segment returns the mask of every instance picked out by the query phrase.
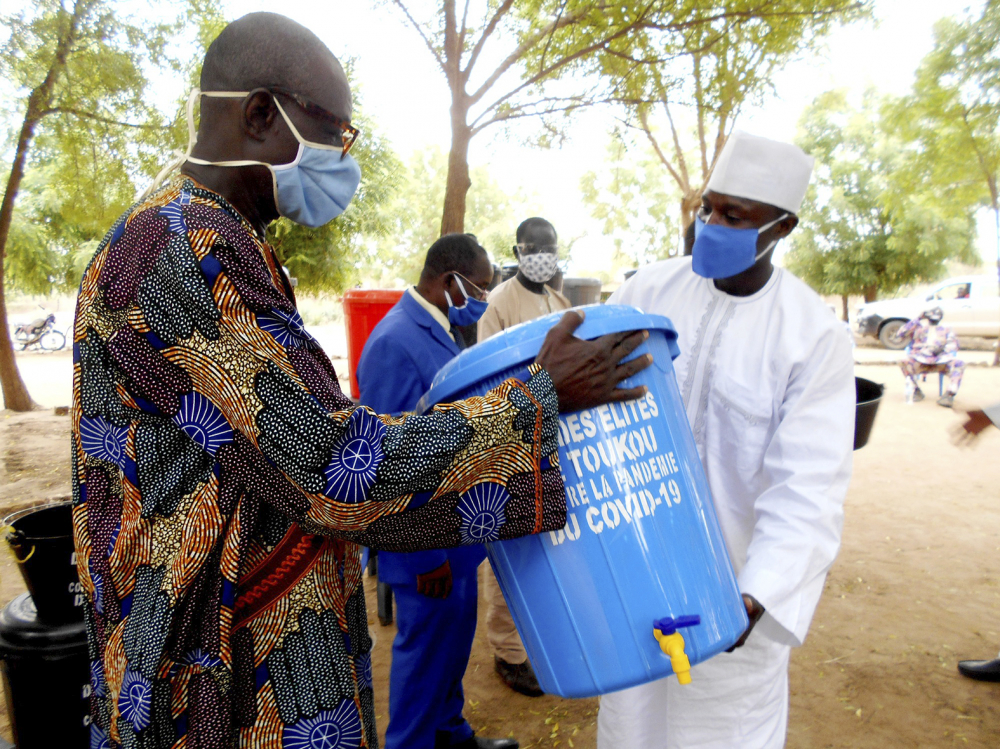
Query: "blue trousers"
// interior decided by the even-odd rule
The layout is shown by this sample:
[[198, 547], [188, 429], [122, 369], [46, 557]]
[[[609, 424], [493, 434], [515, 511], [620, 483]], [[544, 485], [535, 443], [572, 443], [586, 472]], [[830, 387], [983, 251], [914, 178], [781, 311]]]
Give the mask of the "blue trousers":
[[474, 568], [470, 573], [455, 577], [450, 595], [445, 599], [434, 599], [418, 594], [415, 585], [392, 585], [397, 611], [397, 634], [393, 643], [390, 675], [389, 720], [386, 735], [386, 749], [434, 749], [438, 734], [455, 744], [471, 738], [474, 732], [463, 716], [464, 698], [462, 681], [469, 659], [477, 622], [477, 576]]

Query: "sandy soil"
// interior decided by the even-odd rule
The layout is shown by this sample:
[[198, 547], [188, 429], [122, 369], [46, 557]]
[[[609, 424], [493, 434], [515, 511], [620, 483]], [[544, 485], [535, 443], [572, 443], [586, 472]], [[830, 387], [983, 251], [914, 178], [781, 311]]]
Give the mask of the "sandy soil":
[[[960, 415], [936, 406], [933, 398], [909, 407], [903, 401], [899, 370], [890, 366], [859, 366], [858, 375], [889, 384], [870, 444], [856, 454], [854, 478], [847, 501], [843, 549], [832, 571], [807, 643], [792, 655], [789, 748], [990, 747], [1000, 746], [1000, 686], [967, 680], [958, 675], [954, 665], [961, 658], [992, 658], [1000, 647], [1000, 433], [991, 428], [972, 449], [959, 449], [950, 442], [950, 429], [960, 424]], [[467, 716], [476, 730], [487, 736], [516, 736], [524, 747], [594, 747], [597, 700], [531, 699], [509, 692], [496, 677], [484, 636], [478, 635], [466, 680]], [[48, 411], [27, 414], [0, 413], [0, 511], [63, 496], [69, 493], [68, 418]], [[387, 723], [387, 681], [393, 627], [380, 627], [375, 616], [374, 581], [368, 579], [370, 620], [377, 641], [374, 658], [379, 725]], [[1000, 370], [970, 367], [956, 406], [974, 407], [1000, 399]], [[0, 600], [7, 601], [24, 588], [7, 554], [0, 563]], [[50, 406], [65, 401], [59, 392], [52, 392]], [[0, 734], [10, 735], [1, 722]]]

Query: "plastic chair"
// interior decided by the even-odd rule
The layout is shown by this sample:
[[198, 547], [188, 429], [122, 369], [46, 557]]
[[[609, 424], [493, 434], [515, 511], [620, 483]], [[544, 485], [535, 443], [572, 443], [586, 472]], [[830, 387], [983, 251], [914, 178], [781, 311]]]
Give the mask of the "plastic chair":
[[[945, 374], [945, 372], [939, 371], [938, 372], [939, 398], [943, 395], [943, 385]], [[921, 381], [926, 384], [927, 373], [926, 372], [922, 374]]]
[[[944, 372], [937, 370], [938, 376], [938, 399], [944, 394]], [[908, 358], [913, 348], [913, 341], [910, 342], [903, 351], [903, 354]], [[928, 372], [923, 372], [920, 376], [920, 381], [926, 385]], [[936, 364], [933, 366], [941, 366]]]

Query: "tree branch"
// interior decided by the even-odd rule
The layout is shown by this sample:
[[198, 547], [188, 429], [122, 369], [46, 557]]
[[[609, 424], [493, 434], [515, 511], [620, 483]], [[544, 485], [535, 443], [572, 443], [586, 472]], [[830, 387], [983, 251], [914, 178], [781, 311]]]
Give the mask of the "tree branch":
[[392, 0], [393, 3], [402, 10], [411, 26], [416, 30], [423, 40], [425, 44], [447, 77], [448, 71], [445, 62], [442, 58], [437, 50], [418, 22], [414, 18], [401, 0]]
[[674, 149], [681, 175], [684, 181], [681, 185], [682, 191], [689, 192], [692, 187], [689, 173], [683, 150], [680, 143], [679, 134], [670, 109], [668, 99], [664, 95], [663, 105], [670, 127]]
[[663, 152], [657, 140], [651, 131], [648, 121], [648, 115], [644, 109], [640, 109], [638, 115], [642, 129], [658, 157], [681, 189], [684, 190], [684, 184], [681, 177], [673, 167]]
[[966, 127], [968, 136], [986, 180], [990, 192], [991, 202], [991, 207], [996, 207], [998, 203], [998, 198], [995, 179], [996, 180], [995, 170], [991, 170], [987, 162], [986, 157], [982, 150], [981, 146], [976, 137], [973, 133], [973, 129], [968, 117], [969, 113], [969, 109], [962, 107], [962, 119]]
[[[495, 123], [535, 116], [542, 116], [569, 111], [594, 104], [594, 100], [586, 97], [549, 97], [526, 104], [514, 106], [502, 113], [498, 113], [478, 125], [474, 124], [472, 128], [472, 134], [474, 135], [491, 125]], [[546, 102], [570, 102], [557, 106], [547, 107], [539, 110], [535, 108], [542, 105]]]
[[458, 43], [458, 32], [455, 11], [455, 0], [443, 0], [443, 6], [445, 26], [444, 31], [444, 41], [445, 59], [449, 67], [453, 67], [456, 72], [460, 72], [462, 51]]
[[94, 113], [85, 111], [70, 107], [59, 106], [46, 109], [40, 113], [40, 118], [52, 114], [68, 114], [85, 119], [89, 119], [107, 124], [137, 129], [156, 131], [165, 131], [170, 129], [170, 126], [133, 123], [121, 121], [110, 118]]
[[[552, 31], [548, 36], [539, 58], [539, 70], [541, 70], [544, 66], [545, 59], [554, 37], [556, 27], [553, 24]], [[562, 17], [568, 3], [568, 0], [562, 0], [556, 15], [555, 21], [558, 22]]]
[[[588, 46], [562, 58], [550, 65], [541, 69], [518, 86], [486, 107], [487, 112], [495, 108], [521, 91], [550, 76], [561, 68], [602, 48], [606, 48], [612, 42], [638, 29], [679, 30], [701, 26], [720, 20], [760, 18], [765, 17], [787, 17], [831, 15], [840, 11], [771, 13], [746, 11], [716, 14], [680, 24], [653, 24], [647, 20], [652, 4], [644, 7], [633, 22]], [[503, 74], [544, 37], [559, 28], [576, 23], [583, 14], [582, 11], [549, 24], [537, 34], [528, 39], [512, 52], [470, 98], [471, 103], [477, 103]]]
[[514, 0], [504, 0], [487, 24], [471, 52], [463, 73], [467, 79], [473, 68], [488, 38], [493, 34], [502, 18], [508, 13], [514, 4]]
[[[568, 55], [548, 66], [539, 70], [536, 74], [524, 80], [517, 86], [491, 103], [485, 109], [484, 114], [493, 110], [522, 91], [551, 76], [560, 69], [604, 47], [611, 42], [628, 34], [640, 26], [637, 22], [619, 29], [614, 33]], [[502, 63], [472, 97], [473, 102], [478, 101], [514, 63], [524, 55], [542, 37], [537, 35], [530, 40], [523, 43]], [[576, 22], [580, 16], [567, 16], [560, 23], [562, 27]]]
[[769, 12], [762, 10], [728, 11], [677, 23], [659, 24], [652, 23], [644, 24], [643, 28], [659, 31], [681, 31], [723, 20], [760, 20], [774, 18], [784, 18], [807, 17], [819, 18], [841, 14], [849, 10], [863, 8], [863, 3], [853, 3], [840, 8], [815, 11], [787, 11]]
[[[505, 73], [519, 60], [542, 39], [557, 28], [562, 28], [577, 22], [583, 16], [582, 12], [565, 17], [558, 22], [552, 22], [524, 41], [504, 59], [487, 79], [470, 98], [472, 103], [477, 103], [495, 83]], [[536, 74], [535, 79], [541, 74]]]
[[467, 25], [468, 14], [471, 0], [465, 0], [460, 32], [459, 33], [459, 46], [464, 51], [466, 35], [468, 30]]

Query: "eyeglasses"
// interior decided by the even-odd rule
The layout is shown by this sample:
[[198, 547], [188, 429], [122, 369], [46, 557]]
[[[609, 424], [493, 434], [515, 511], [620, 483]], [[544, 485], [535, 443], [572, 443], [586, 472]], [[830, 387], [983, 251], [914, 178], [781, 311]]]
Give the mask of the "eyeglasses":
[[536, 245], [529, 243], [517, 243], [516, 248], [525, 254], [533, 254], [542, 253], [559, 254], [559, 246], [555, 244], [549, 245]]
[[469, 280], [469, 279], [456, 271], [451, 271], [454, 275], [463, 280], [473, 289], [467, 293], [473, 297], [480, 301], [484, 301], [489, 291], [483, 289]]
[[341, 132], [342, 158], [348, 153], [358, 140], [360, 134], [360, 130], [302, 95], [281, 87], [274, 86], [264, 89], [273, 95], [278, 94], [288, 97], [298, 105], [308, 116], [328, 122], [339, 128]]

